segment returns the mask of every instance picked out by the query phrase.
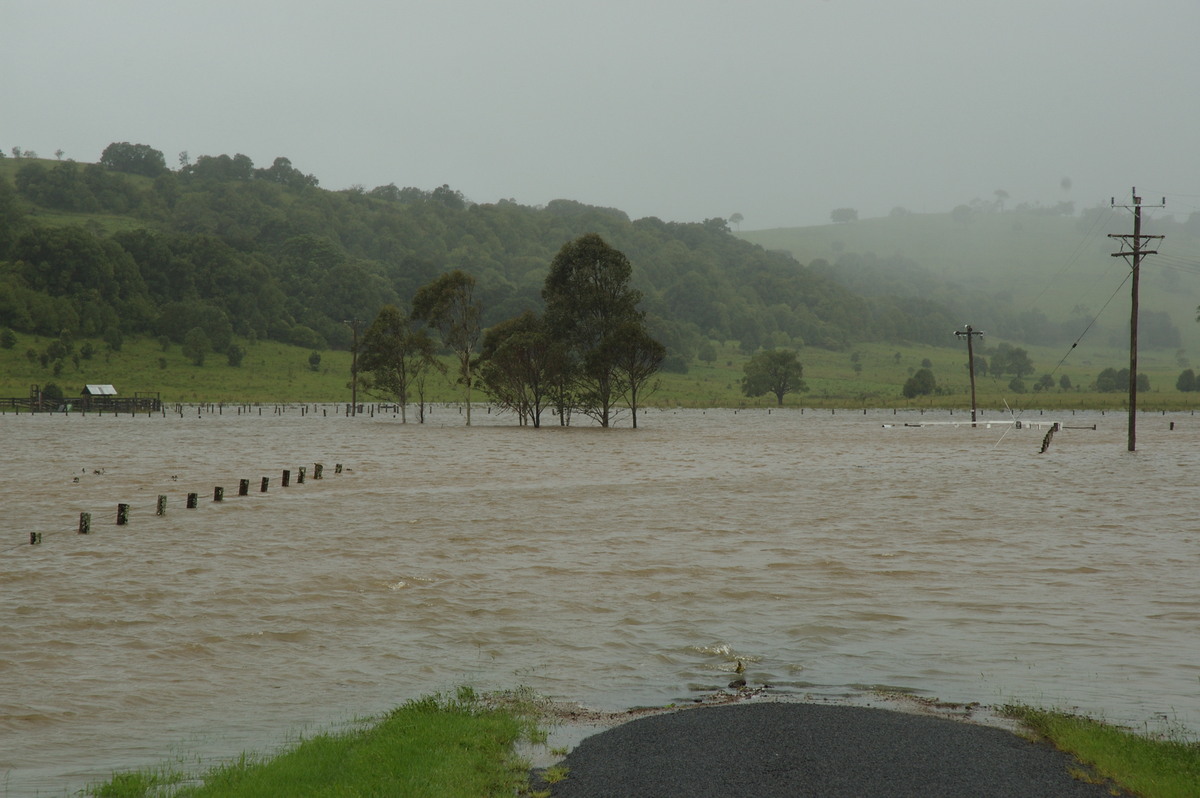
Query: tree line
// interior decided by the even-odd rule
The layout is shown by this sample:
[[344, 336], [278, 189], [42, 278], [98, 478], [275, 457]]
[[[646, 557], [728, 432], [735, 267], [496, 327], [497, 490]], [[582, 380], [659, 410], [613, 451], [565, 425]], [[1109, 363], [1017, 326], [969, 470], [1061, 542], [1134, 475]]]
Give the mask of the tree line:
[[366, 331], [359, 350], [358, 368], [364, 371], [363, 387], [399, 402], [402, 420], [407, 422], [407, 407], [415, 398], [420, 420], [425, 420], [425, 377], [446, 367], [437, 357], [438, 345], [454, 354], [458, 382], [465, 390], [466, 422], [470, 426], [472, 389], [479, 384], [495, 403], [518, 414], [521, 424], [540, 428], [543, 411], [551, 408], [562, 425], [569, 425], [572, 412], [580, 412], [607, 428], [613, 423], [619, 401], [624, 401], [632, 415], [632, 426], [636, 428], [639, 403], [654, 389], [651, 381], [661, 366], [667, 350], [647, 332], [644, 313], [638, 307], [642, 294], [631, 286], [632, 267], [627, 257], [595, 234], [587, 234], [564, 245], [551, 263], [542, 291], [546, 309], [542, 315], [529, 310], [482, 331], [482, 306], [475, 297], [476, 279], [459, 269], [443, 274], [416, 292], [408, 311], [394, 305], [385, 306]]
[[559, 199], [534, 208], [509, 200], [475, 204], [447, 185], [426, 190], [390, 184], [331, 192], [283, 157], [260, 169], [244, 154], [191, 157], [181, 152], [177, 169], [170, 169], [162, 153], [147, 145], [115, 141], [96, 164], [26, 158], [5, 160], [0, 181], [0, 326], [40, 335], [91, 338], [132, 334], [162, 336], [181, 344], [191, 330], [200, 327], [220, 355], [234, 337], [278, 340], [316, 350], [352, 346], [349, 318], [373, 319], [384, 305], [403, 306], [422, 287], [450, 269], [473, 276], [484, 330], [528, 312], [547, 313], [543, 290], [548, 268], [563, 244], [593, 232], [635, 264], [629, 286], [640, 293], [645, 329], [667, 349], [662, 368], [682, 372], [707, 343], [736, 341], [747, 354], [770, 348], [846, 347], [857, 341], [888, 339], [941, 344], [952, 314], [937, 306], [913, 307], [890, 296], [864, 297], [783, 253], [769, 251], [736, 238], [722, 218], [680, 224], [651, 217], [633, 220], [619, 210]]

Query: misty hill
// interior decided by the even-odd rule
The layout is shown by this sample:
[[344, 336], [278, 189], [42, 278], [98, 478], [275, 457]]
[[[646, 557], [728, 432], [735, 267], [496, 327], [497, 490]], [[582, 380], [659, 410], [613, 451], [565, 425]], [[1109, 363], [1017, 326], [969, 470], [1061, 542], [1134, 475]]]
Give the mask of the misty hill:
[[[1068, 345], [1088, 330], [1082, 345], [1127, 346], [1130, 303], [1127, 259], [1111, 257], [1121, 246], [1107, 234], [1132, 234], [1132, 212], [1100, 206], [1076, 215], [1068, 204], [1050, 208], [982, 209], [962, 206], [947, 214], [894, 213], [887, 218], [857, 220], [839, 224], [738, 233], [741, 238], [772, 250], [789, 252], [816, 274], [827, 276], [863, 296], [914, 297], [952, 309], [956, 324], [968, 323], [995, 336], [1027, 344]], [[1200, 327], [1195, 321], [1200, 298], [1200, 214], [1192, 213], [1184, 224], [1162, 213], [1144, 212], [1142, 234], [1166, 235], [1153, 247], [1161, 253], [1142, 259], [1139, 340], [1140, 347], [1197, 351], [1200, 346]]]
[[417, 289], [448, 270], [459, 268], [475, 275], [487, 325], [542, 307], [541, 290], [551, 260], [564, 242], [594, 231], [630, 258], [652, 332], [669, 347], [669, 365], [683, 368], [707, 340], [738, 341], [746, 352], [762, 346], [816, 346], [839, 349], [857, 341], [887, 340], [953, 345], [944, 335], [957, 318], [935, 302], [847, 288], [824, 266], [809, 268], [792, 257], [736, 238], [721, 218], [683, 225], [650, 218], [631, 220], [623, 211], [559, 199], [537, 208], [508, 201], [478, 205], [446, 185], [429, 190], [388, 185], [331, 192], [283, 158], [258, 168], [244, 155], [203, 156], [172, 171], [151, 146], [111, 144], [98, 165], [10, 156], [0, 159], [0, 326], [55, 337], [63, 333], [119, 341], [123, 335], [153, 335], [181, 341], [189, 329], [201, 327], [219, 352], [236, 336], [273, 339], [311, 348], [348, 348], [352, 337], [346, 319], [372, 320], [384, 303], [407, 304]]

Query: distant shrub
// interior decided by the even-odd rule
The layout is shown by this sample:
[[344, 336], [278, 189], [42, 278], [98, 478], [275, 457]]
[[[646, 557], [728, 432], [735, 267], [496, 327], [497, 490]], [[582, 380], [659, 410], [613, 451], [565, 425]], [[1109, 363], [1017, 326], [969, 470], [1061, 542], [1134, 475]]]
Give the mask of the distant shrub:
[[325, 343], [317, 332], [311, 328], [304, 325], [294, 325], [288, 333], [289, 342], [296, 346], [314, 350], [325, 348]]
[[902, 390], [903, 394], [906, 398], [914, 398], [918, 396], [927, 395], [934, 393], [937, 387], [935, 378], [931, 370], [927, 368], [922, 368], [914, 373], [905, 383]]

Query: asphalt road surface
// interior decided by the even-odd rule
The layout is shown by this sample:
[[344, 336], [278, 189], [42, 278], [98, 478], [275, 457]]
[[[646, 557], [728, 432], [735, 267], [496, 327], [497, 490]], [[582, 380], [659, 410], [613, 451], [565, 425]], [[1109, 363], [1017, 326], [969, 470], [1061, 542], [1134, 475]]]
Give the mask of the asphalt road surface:
[[561, 764], [569, 769], [565, 779], [542, 787], [558, 798], [870, 798], [876, 796], [926, 798], [1104, 798], [1124, 794], [1107, 785], [1080, 781], [1070, 771], [1084, 771], [1072, 757], [1044, 743], [1034, 743], [1006, 730], [946, 719], [865, 707], [770, 702], [736, 704], [683, 710], [637, 719], [584, 739]]

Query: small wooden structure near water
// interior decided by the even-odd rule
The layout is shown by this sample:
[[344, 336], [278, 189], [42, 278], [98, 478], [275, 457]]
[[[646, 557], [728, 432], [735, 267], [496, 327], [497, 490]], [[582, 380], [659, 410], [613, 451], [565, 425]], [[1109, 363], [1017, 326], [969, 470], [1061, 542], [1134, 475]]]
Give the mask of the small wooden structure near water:
[[135, 392], [132, 397], [120, 396], [112, 384], [87, 384], [78, 398], [67, 397], [59, 398], [47, 397], [39, 385], [31, 385], [29, 397], [0, 398], [0, 407], [10, 407], [18, 411], [25, 409], [31, 412], [98, 412], [109, 411], [114, 413], [143, 411], [148, 412], [162, 410], [160, 392]]

